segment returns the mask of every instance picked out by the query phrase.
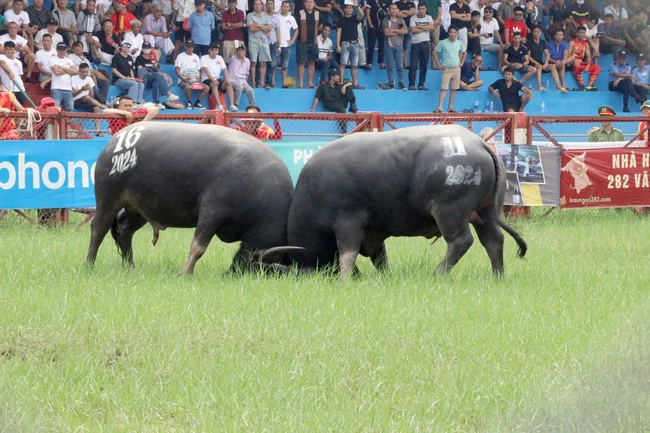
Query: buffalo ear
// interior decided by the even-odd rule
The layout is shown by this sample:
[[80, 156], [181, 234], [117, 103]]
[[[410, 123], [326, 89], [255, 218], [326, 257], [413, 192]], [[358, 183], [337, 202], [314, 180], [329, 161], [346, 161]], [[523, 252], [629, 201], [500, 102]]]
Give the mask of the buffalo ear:
[[302, 247], [288, 246], [281, 246], [279, 247], [274, 247], [262, 250], [258, 250], [250, 253], [250, 262], [256, 262], [270, 264], [275, 264], [280, 261], [283, 255], [289, 252], [296, 251], [301, 251], [306, 249]]

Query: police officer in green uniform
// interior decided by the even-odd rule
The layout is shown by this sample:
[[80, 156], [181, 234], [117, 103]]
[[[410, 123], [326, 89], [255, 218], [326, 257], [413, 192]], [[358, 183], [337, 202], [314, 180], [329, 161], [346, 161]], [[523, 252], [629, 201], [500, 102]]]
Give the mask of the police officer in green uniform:
[[340, 75], [339, 71], [335, 69], [331, 69], [328, 74], [329, 79], [327, 83], [321, 83], [317, 90], [310, 112], [314, 111], [319, 101], [322, 101], [325, 109], [332, 112], [345, 113], [349, 103], [349, 110], [352, 114], [357, 112], [356, 102], [356, 98], [351, 87], [351, 82], [340, 83]]
[[[612, 121], [603, 121], [601, 128], [594, 128], [589, 131], [588, 142], [612, 142], [625, 141], [622, 131], [612, 127]], [[608, 106], [602, 106], [598, 108], [598, 112], [601, 117], [611, 117], [617, 115], [614, 109]]]

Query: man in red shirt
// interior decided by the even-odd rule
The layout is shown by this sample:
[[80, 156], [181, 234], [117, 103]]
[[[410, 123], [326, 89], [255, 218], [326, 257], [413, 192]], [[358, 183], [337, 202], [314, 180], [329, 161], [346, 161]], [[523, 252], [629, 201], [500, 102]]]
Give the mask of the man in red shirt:
[[[580, 90], [595, 91], [598, 89], [594, 84], [601, 70], [599, 66], [591, 63], [591, 57], [590, 48], [586, 38], [586, 27], [580, 26], [577, 30], [577, 37], [570, 42], [568, 48], [569, 55], [564, 63], [568, 66], [574, 63], [573, 73], [578, 83]], [[585, 87], [582, 76], [582, 72], [587, 72], [590, 78], [587, 86]]]
[[124, 33], [131, 31], [131, 26], [130, 24], [132, 20], [136, 20], [136, 16], [129, 12], [128, 13], [127, 7], [130, 1], [126, 0], [119, 0], [114, 3], [115, 13], [111, 15], [111, 21], [113, 22], [114, 26], [113, 32], [123, 38]]
[[[261, 140], [282, 140], [282, 132], [281, 127], [277, 119], [272, 120], [275, 130], [264, 123], [262, 119], [252, 118], [242, 119], [243, 126], [234, 127], [234, 129], [250, 134]], [[246, 113], [260, 113], [261, 109], [256, 105], [250, 104], [246, 109]]]
[[[242, 10], [237, 9], [237, 0], [228, 0], [228, 9], [223, 11], [222, 16], [222, 21], [223, 43], [222, 52], [225, 56], [229, 56], [230, 52], [239, 46], [244, 44], [244, 28], [246, 16]], [[226, 63], [228, 63], [229, 58], [225, 58]]]
[[156, 117], [159, 111], [158, 107], [153, 107], [144, 109], [140, 109], [133, 111], [133, 100], [128, 96], [122, 96], [119, 100], [118, 108], [113, 108], [105, 109], [102, 113], [109, 114], [116, 114], [123, 117], [110, 119], [109, 124], [111, 134], [114, 135], [127, 126], [139, 120], [134, 119], [134, 115], [146, 115], [141, 121], [147, 121]]
[[513, 34], [517, 32], [521, 33], [522, 39], [522, 44], [526, 44], [526, 37], [528, 36], [528, 32], [524, 18], [524, 9], [518, 6], [513, 9], [513, 18], [509, 18], [505, 21], [504, 32], [504, 38], [505, 44], [511, 44], [513, 41]]

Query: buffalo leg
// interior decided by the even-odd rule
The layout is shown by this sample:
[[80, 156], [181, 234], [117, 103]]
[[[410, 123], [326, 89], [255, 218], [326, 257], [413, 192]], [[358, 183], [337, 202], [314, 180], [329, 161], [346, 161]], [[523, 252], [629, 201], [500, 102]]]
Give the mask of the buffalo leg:
[[118, 216], [119, 238], [120, 236], [119, 245], [124, 263], [134, 267], [134, 261], [132, 243], [134, 233], [145, 225], [147, 221], [137, 212], [130, 210], [125, 210], [125, 212], [121, 212]]
[[493, 215], [480, 215], [483, 223], [474, 225], [477, 234], [481, 243], [484, 247], [490, 259], [493, 273], [497, 276], [500, 276], [503, 272], [503, 256], [504, 236], [501, 230], [498, 226]]
[[388, 260], [385, 243], [383, 241], [380, 248], [375, 251], [370, 257], [372, 263], [378, 270], [383, 271], [387, 270], [388, 264]]
[[188, 274], [193, 273], [196, 262], [202, 257], [210, 242], [216, 232], [215, 225], [203, 223], [200, 220], [196, 228], [193, 239], [191, 243], [190, 250], [187, 260], [183, 268], [183, 273]]
[[349, 277], [353, 272], [355, 268], [356, 259], [360, 249], [363, 235], [363, 229], [353, 224], [349, 223], [335, 229], [335, 233], [339, 258], [340, 277], [339, 281], [343, 281]]
[[86, 265], [92, 266], [95, 262], [97, 253], [100, 246], [109, 230], [119, 211], [120, 207], [114, 206], [115, 207], [103, 206], [99, 202], [97, 205], [97, 212], [91, 223], [91, 234], [90, 243], [86, 259], [85, 261]]
[[454, 218], [453, 216], [443, 215], [445, 216], [433, 214], [434, 218], [438, 222], [438, 226], [441, 233], [447, 244], [447, 253], [436, 269], [436, 273], [447, 273], [452, 269], [471, 246], [473, 243], [473, 237], [469, 228], [469, 221], [465, 219]]

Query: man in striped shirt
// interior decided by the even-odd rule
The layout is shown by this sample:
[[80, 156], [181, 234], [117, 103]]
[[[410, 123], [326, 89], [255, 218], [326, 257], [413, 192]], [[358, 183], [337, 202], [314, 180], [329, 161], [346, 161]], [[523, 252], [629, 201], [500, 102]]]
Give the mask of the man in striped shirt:
[[328, 73], [330, 69], [339, 69], [339, 65], [333, 58], [333, 45], [332, 41], [329, 37], [332, 28], [327, 24], [324, 24], [321, 33], [317, 38], [319, 57], [315, 64], [315, 68], [321, 71], [320, 76], [320, 83], [324, 83], [328, 81]]

